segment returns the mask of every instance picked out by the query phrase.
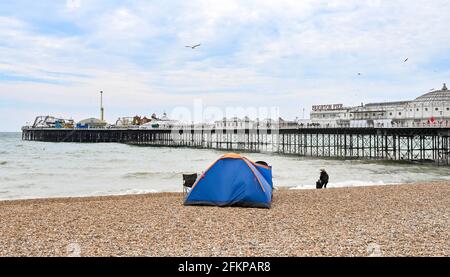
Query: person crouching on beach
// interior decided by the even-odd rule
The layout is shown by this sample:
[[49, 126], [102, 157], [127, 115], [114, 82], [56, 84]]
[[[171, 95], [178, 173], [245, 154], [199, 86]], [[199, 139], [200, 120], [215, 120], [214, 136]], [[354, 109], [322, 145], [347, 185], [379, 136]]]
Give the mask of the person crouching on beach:
[[316, 183], [316, 187], [317, 189], [326, 188], [327, 185], [329, 180], [329, 176], [325, 170], [326, 169], [321, 169], [320, 171], [320, 175], [319, 179]]

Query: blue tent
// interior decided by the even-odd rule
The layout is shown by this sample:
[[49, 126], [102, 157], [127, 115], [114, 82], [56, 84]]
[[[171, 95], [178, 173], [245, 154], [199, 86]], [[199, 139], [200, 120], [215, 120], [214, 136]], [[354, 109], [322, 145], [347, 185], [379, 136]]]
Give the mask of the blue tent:
[[236, 206], [255, 207], [270, 208], [272, 199], [272, 176], [271, 167], [257, 164], [238, 154], [226, 154], [221, 157], [208, 168], [195, 183], [186, 198], [184, 204], [187, 205], [204, 205], [227, 206]]

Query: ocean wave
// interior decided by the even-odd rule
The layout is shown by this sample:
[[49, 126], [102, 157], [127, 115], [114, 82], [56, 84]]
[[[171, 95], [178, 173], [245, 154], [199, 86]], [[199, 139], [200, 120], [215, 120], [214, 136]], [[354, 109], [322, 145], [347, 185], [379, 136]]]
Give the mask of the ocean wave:
[[152, 189], [123, 189], [121, 190], [117, 190], [111, 191], [113, 190], [103, 191], [99, 191], [93, 192], [91, 196], [100, 196], [119, 195], [132, 195], [141, 194], [158, 193], [159, 191]]
[[15, 181], [18, 179], [8, 177], [6, 176], [2, 176], [4, 177], [0, 177], [0, 181], [3, 182]]
[[113, 159], [109, 159], [108, 162], [113, 163], [118, 163], [125, 162], [128, 160], [124, 159], [112, 158]]
[[[351, 187], [372, 186], [388, 185], [392, 185], [401, 184], [399, 183], [392, 182], [374, 181], [368, 181], [354, 180], [350, 180], [348, 181], [336, 182], [332, 183], [328, 183], [327, 188], [332, 188]], [[292, 189], [311, 189], [316, 187], [316, 185], [314, 184], [306, 184], [304, 185], [300, 185], [293, 187], [289, 188]]]
[[36, 185], [37, 184], [31, 183], [27, 183], [29, 184], [24, 184], [15, 186], [15, 188], [24, 189], [30, 188]]
[[0, 165], [5, 165], [9, 162], [6, 161], [0, 161]]
[[123, 178], [128, 179], [143, 179], [153, 177], [157, 177], [165, 179], [170, 179], [178, 177], [176, 176], [181, 176], [182, 173], [180, 172], [131, 172], [122, 176]]
[[137, 179], [141, 178], [145, 178], [149, 177], [156, 176], [160, 175], [160, 173], [152, 172], [130, 172], [132, 173], [128, 173], [122, 176], [124, 178], [137, 178]]
[[158, 191], [153, 189], [129, 189], [127, 190], [126, 190], [118, 192], [120, 194], [118, 195], [123, 194], [127, 195], [132, 194], [143, 194], [154, 193], [158, 193]]
[[192, 158], [191, 160], [192, 162], [201, 161], [201, 162], [206, 161], [211, 161], [211, 158]]

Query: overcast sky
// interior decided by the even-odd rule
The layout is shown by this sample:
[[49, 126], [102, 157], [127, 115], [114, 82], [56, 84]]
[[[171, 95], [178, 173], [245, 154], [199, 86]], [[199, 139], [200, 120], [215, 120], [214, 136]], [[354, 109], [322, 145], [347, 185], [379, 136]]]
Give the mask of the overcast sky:
[[[99, 90], [104, 90], [106, 120], [112, 123], [120, 116], [146, 115], [171, 111], [178, 106], [193, 107], [194, 99], [201, 99], [204, 106], [279, 107], [281, 116], [288, 119], [302, 116], [302, 109], [309, 113], [311, 105], [340, 103], [351, 105], [376, 101], [410, 100], [450, 80], [450, 0], [405, 1], [357, 0], [294, 0], [216, 1], [196, 0], [182, 1], [42, 0], [38, 1], [0, 0], [0, 131], [15, 131], [38, 115], [51, 115], [78, 120], [98, 115]], [[202, 45], [194, 50], [184, 46], [198, 43]]]

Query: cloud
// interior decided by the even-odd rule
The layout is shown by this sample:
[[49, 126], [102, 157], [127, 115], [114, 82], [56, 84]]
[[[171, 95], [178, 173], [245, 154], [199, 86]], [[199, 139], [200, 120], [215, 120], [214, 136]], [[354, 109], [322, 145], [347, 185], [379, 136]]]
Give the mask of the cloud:
[[69, 10], [73, 10], [77, 9], [81, 7], [81, 0], [67, 0], [66, 2], [66, 6]]

